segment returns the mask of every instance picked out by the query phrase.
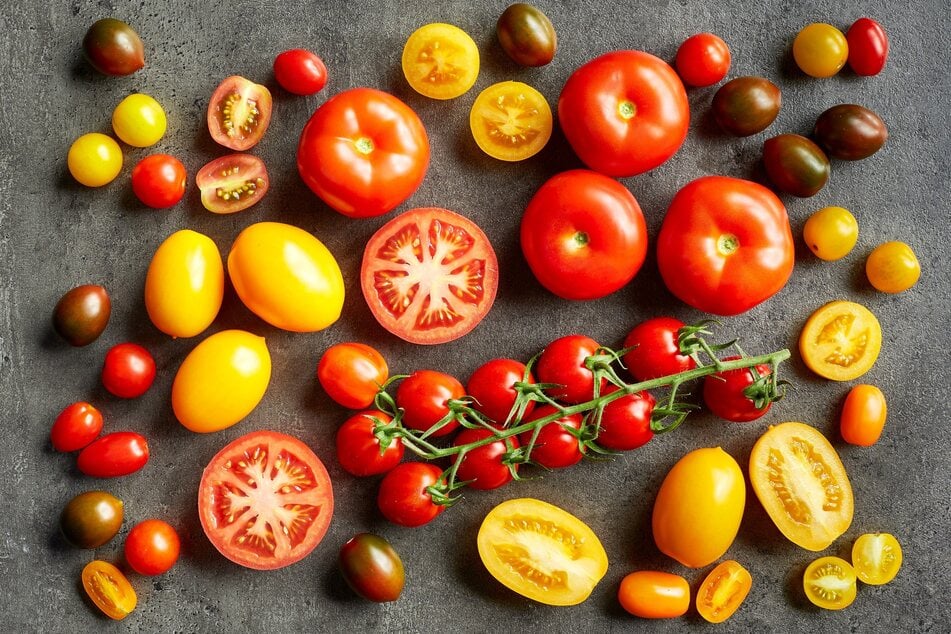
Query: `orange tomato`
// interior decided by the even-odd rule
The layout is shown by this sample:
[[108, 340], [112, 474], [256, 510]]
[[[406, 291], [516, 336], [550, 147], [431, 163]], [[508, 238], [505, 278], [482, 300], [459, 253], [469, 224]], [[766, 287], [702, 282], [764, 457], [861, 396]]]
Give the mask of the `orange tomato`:
[[731, 617], [742, 604], [750, 591], [752, 583], [752, 578], [750, 574], [742, 565], [735, 561], [729, 560], [721, 563], [708, 574], [697, 592], [696, 599], [696, 607], [701, 616], [707, 621], [713, 623], [720, 623]]
[[135, 609], [137, 601], [136, 594], [128, 581], [121, 571], [113, 565], [107, 562], [99, 560], [94, 560], [85, 566], [81, 574], [82, 584], [88, 596], [99, 609], [109, 617], [115, 620], [122, 620]]
[[319, 382], [330, 397], [339, 404], [350, 409], [363, 409], [371, 406], [380, 388], [388, 379], [388, 369], [385, 359], [377, 350], [366, 344], [349, 342], [336, 344], [327, 349], [319, 361], [317, 372]]
[[856, 386], [851, 390], [846, 398], [840, 419], [840, 429], [843, 439], [850, 444], [862, 446], [870, 446], [876, 443], [880, 437], [887, 417], [887, 404], [883, 393], [875, 386], [862, 384]]
[[669, 573], [656, 571], [638, 571], [629, 574], [622, 580], [618, 593], [618, 600], [626, 611], [635, 616], [652, 619], [677, 617], [686, 613], [690, 604], [690, 589], [687, 581], [681, 576]]

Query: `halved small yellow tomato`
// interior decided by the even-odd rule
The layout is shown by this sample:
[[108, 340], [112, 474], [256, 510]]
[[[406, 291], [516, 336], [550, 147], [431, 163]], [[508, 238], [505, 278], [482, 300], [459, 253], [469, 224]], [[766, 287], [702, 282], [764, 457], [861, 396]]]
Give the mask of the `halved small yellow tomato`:
[[485, 152], [494, 158], [506, 161], [519, 161], [535, 155], [546, 145], [552, 134], [553, 119], [549, 104], [541, 93], [529, 85], [514, 81], [507, 81], [494, 84], [481, 92], [474, 102], [470, 112], [470, 127], [476, 143]]
[[853, 545], [852, 554], [852, 564], [859, 579], [864, 583], [871, 585], [883, 585], [894, 579], [901, 567], [903, 558], [901, 546], [898, 541], [893, 535], [886, 533], [875, 533], [861, 535]]
[[594, 532], [578, 518], [560, 508], [536, 499], [524, 498], [509, 500], [498, 505], [487, 515], [480, 528], [477, 541], [479, 554], [488, 571], [502, 584], [523, 596], [548, 605], [564, 606], [578, 604], [586, 599], [607, 571], [608, 563], [606, 552]]
[[849, 563], [839, 557], [827, 556], [818, 559], [809, 564], [804, 573], [803, 584], [805, 593], [810, 602], [821, 608], [829, 610], [839, 610], [849, 606], [854, 600], [856, 596], [856, 572]]
[[94, 560], [85, 566], [81, 574], [82, 584], [88, 596], [99, 609], [109, 617], [115, 620], [122, 620], [135, 609], [137, 602], [136, 593], [127, 579], [120, 570], [110, 563], [99, 560]]
[[451, 99], [466, 93], [475, 82], [479, 72], [480, 63], [478, 47], [466, 32], [455, 26], [443, 23], [432, 23], [419, 28], [408, 39], [402, 52], [402, 70], [410, 86], [422, 95], [436, 99]]
[[815, 373], [825, 378], [838, 381], [848, 381], [863, 375], [873, 366], [879, 355], [882, 342], [881, 326], [874, 314], [862, 305], [852, 302], [840, 300], [828, 303], [814, 312], [803, 327], [799, 342], [800, 353], [807, 366]]
[[786, 422], [769, 428], [756, 443], [751, 452], [749, 470], [752, 487], [764, 508], [777, 527], [790, 541], [807, 550], [822, 551], [847, 530], [852, 521], [854, 506], [853, 492], [845, 469], [836, 451], [823, 434], [813, 427], [799, 422]]
[[721, 563], [709, 573], [703, 582], [696, 595], [696, 607], [701, 616], [710, 623], [720, 623], [731, 617], [742, 604], [750, 591], [752, 583], [752, 578], [749, 572], [740, 564], [733, 560], [728, 560]]

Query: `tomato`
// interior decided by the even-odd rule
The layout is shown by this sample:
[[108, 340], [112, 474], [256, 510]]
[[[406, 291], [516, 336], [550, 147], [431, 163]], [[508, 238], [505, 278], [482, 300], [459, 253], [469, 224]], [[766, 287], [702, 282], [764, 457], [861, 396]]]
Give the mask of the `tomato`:
[[290, 49], [279, 54], [275, 59], [273, 66], [275, 78], [282, 88], [296, 95], [311, 95], [320, 91], [327, 84], [327, 69], [320, 57], [307, 49]]
[[615, 51], [601, 56], [580, 67], [568, 79], [559, 97], [558, 112], [560, 125], [573, 150], [588, 167], [609, 176], [621, 177], [639, 174], [661, 165], [679, 149], [686, 137], [689, 121], [689, 107], [683, 84], [670, 66], [658, 58], [642, 51]]
[[269, 324], [292, 332], [311, 332], [325, 329], [337, 321], [342, 311], [345, 292], [341, 271], [332, 253], [311, 233], [291, 225], [273, 222], [260, 222], [246, 227], [234, 241], [227, 262], [228, 273], [237, 294], [247, 308]]
[[873, 534], [864, 534], [855, 541], [852, 551], [852, 564], [859, 579], [863, 582], [870, 585], [882, 585], [888, 583], [895, 578], [901, 566], [903, 557], [901, 547], [897, 539], [893, 535], [886, 533], [875, 533]]
[[892, 241], [881, 244], [872, 251], [866, 261], [866, 274], [871, 285], [881, 292], [896, 294], [909, 289], [915, 285], [920, 278], [921, 270], [920, 264], [913, 250], [906, 243], [898, 241]]
[[63, 452], [70, 452], [80, 450], [92, 442], [101, 432], [103, 425], [102, 414], [91, 404], [84, 402], [77, 402], [69, 405], [61, 411], [55, 420], [50, 433], [51, 444], [56, 451]]
[[579, 604], [587, 599], [608, 568], [607, 554], [597, 536], [584, 522], [561, 508], [536, 499], [523, 498], [505, 501], [493, 508], [486, 516], [479, 529], [477, 543], [480, 558], [492, 576], [502, 584], [520, 595], [547, 605], [564, 606]]
[[395, 524], [407, 527], [418, 527], [431, 521], [445, 510], [446, 506], [434, 502], [428, 488], [437, 484], [442, 476], [442, 470], [433, 464], [417, 462], [400, 463], [385, 475], [380, 485], [377, 502], [381, 512], [386, 519]]
[[[571, 404], [576, 404], [591, 400], [594, 392], [594, 373], [584, 365], [587, 358], [596, 354], [600, 348], [600, 344], [588, 337], [581, 335], [568, 335], [552, 342], [544, 349], [535, 367], [536, 375], [540, 383], [554, 383], [564, 387], [547, 390], [547, 394], [556, 399]], [[600, 386], [602, 391], [607, 382], [603, 378]]]
[[823, 23], [812, 23], [803, 28], [795, 38], [792, 49], [794, 60], [801, 70], [808, 75], [819, 78], [833, 77], [843, 67], [848, 57], [849, 50], [846, 38], [838, 29], [831, 25]]
[[165, 112], [160, 104], [151, 96], [139, 93], [135, 93], [123, 99], [117, 106], [113, 112], [112, 119], [112, 126], [115, 133], [123, 142], [134, 147], [147, 147], [155, 144], [164, 136], [167, 126], [167, 120]]
[[229, 214], [244, 210], [254, 205], [262, 199], [269, 189], [270, 180], [264, 162], [258, 157], [248, 154], [231, 154], [213, 160], [202, 167], [196, 174], [196, 183], [201, 193], [202, 206], [209, 211], [219, 214]]
[[109, 542], [120, 530], [123, 519], [123, 502], [109, 493], [101, 491], [90, 491], [80, 494], [71, 499], [64, 508], [61, 514], [59, 523], [62, 534], [66, 541], [79, 548], [90, 549], [97, 548]]
[[623, 349], [632, 348], [623, 355], [623, 362], [633, 377], [639, 382], [688, 371], [696, 367], [696, 360], [680, 353], [679, 332], [685, 325], [682, 321], [671, 317], [657, 317], [642, 322], [634, 327], [624, 340]]
[[398, 554], [386, 539], [378, 535], [367, 533], [360, 533], [349, 539], [340, 550], [339, 561], [341, 572], [348, 585], [361, 597], [374, 602], [390, 602], [398, 599], [404, 587], [404, 570], [402, 562]]
[[83, 41], [84, 58], [100, 73], [119, 76], [131, 74], [144, 66], [144, 46], [138, 34], [126, 23], [113, 18], [107, 18], [96, 21], [88, 30]]
[[336, 436], [337, 457], [342, 468], [349, 473], [358, 477], [382, 474], [392, 469], [401, 461], [404, 454], [404, 447], [402, 439], [398, 437], [381, 437], [376, 435], [374, 417], [384, 423], [391, 422], [391, 417], [385, 413], [377, 410], [365, 410], [350, 417], [339, 429]]
[[664, 282], [673, 294], [686, 303], [702, 311], [722, 315], [740, 314], [761, 303], [782, 289], [792, 272], [794, 261], [794, 246], [786, 209], [778, 197], [765, 187], [749, 181], [719, 176], [706, 176], [688, 183], [674, 196], [662, 225], [657, 242], [658, 265]]
[[[507, 422], [510, 413], [515, 404], [518, 394], [514, 387], [516, 382], [535, 383], [532, 373], [526, 373], [526, 365], [513, 359], [492, 359], [476, 369], [471, 376], [466, 386], [466, 392], [474, 400], [473, 407], [494, 422], [502, 425]], [[523, 417], [531, 413], [536, 403], [530, 400], [526, 405]]]
[[81, 347], [90, 344], [100, 336], [108, 324], [111, 313], [111, 301], [108, 293], [104, 287], [98, 285], [84, 284], [71, 289], [60, 298], [55, 306], [52, 320], [55, 332], [73, 346]]
[[821, 209], [812, 214], [806, 222], [803, 229], [803, 236], [807, 245], [814, 254], [822, 260], [831, 261], [839, 260], [847, 255], [856, 244], [858, 236], [858, 223], [854, 216], [845, 208], [834, 206], [829, 206]]
[[271, 371], [271, 360], [264, 338], [239, 330], [224, 330], [211, 335], [198, 344], [186, 357], [179, 368], [173, 382], [171, 395], [173, 410], [178, 421], [189, 430], [201, 433], [219, 431], [232, 426], [247, 416], [262, 399], [270, 381]]
[[147, 575], [159, 575], [171, 569], [177, 561], [180, 550], [180, 540], [174, 528], [167, 523], [157, 519], [148, 519], [134, 526], [127, 536], [124, 548], [124, 555], [131, 568], [140, 574]]
[[[721, 372], [705, 377], [703, 391], [704, 400], [710, 411], [719, 417], [732, 422], [748, 422], [758, 419], [767, 413], [773, 403], [766, 402], [764, 408], [757, 407], [755, 397], [751, 398], [745, 393], [758, 379], [771, 374], [771, 369], [769, 365], [762, 364], [755, 367], [756, 379], [751, 369], [739, 369]], [[723, 359], [725, 361], [739, 359], [739, 356], [730, 356]]]
[[463, 337], [480, 323], [494, 303], [499, 283], [498, 260], [489, 240], [477, 225], [463, 216], [442, 208], [421, 208], [408, 211], [385, 224], [370, 239], [365, 249], [361, 269], [361, 283], [363, 294], [372, 314], [386, 330], [406, 341], [425, 345], [445, 343]]
[[362, 409], [372, 405], [378, 392], [389, 377], [389, 373], [386, 361], [376, 349], [365, 344], [351, 342], [333, 345], [324, 352], [318, 364], [317, 377], [322, 387], [335, 402], [350, 409]]
[[77, 457], [77, 467], [83, 474], [94, 477], [105, 478], [124, 476], [140, 470], [149, 461], [149, 447], [144, 437], [134, 432], [113, 432], [100, 437], [84, 448]]
[[805, 137], [793, 134], [782, 134], [766, 140], [763, 147], [763, 161], [768, 177], [779, 190], [800, 197], [811, 197], [820, 191], [828, 181], [830, 170], [830, 164], [828, 158], [819, 146]]
[[88, 133], [75, 140], [68, 150], [67, 163], [69, 171], [75, 180], [88, 187], [100, 187], [112, 182], [118, 175], [121, 170], [123, 162], [122, 152], [118, 143], [110, 137], [100, 133]]
[[[513, 474], [506, 460], [507, 454], [519, 446], [518, 440], [513, 437], [505, 440], [499, 440], [467, 451], [462, 458], [457, 471], [458, 480], [468, 482], [468, 487], [479, 490], [497, 489], [513, 480]], [[459, 446], [494, 436], [493, 432], [484, 428], [462, 430], [453, 440], [453, 446]], [[511, 467], [517, 471], [518, 465], [514, 463]]]
[[147, 270], [144, 293], [146, 310], [152, 322], [159, 330], [173, 337], [191, 337], [201, 333], [212, 324], [222, 305], [224, 289], [224, 270], [220, 253], [214, 242], [205, 235], [184, 228], [174, 233], [163, 241], [154, 254]]
[[[542, 426], [535, 437], [531, 455], [531, 462], [547, 469], [564, 468], [578, 463], [584, 457], [578, 435], [583, 425], [582, 417], [579, 413], [561, 417]], [[526, 417], [525, 422], [530, 422], [553, 414], [557, 411], [552, 405], [543, 405], [536, 408], [530, 416]], [[534, 432], [528, 431], [519, 436], [520, 445], [527, 446], [532, 443]]]
[[681, 576], [669, 573], [656, 571], [636, 571], [625, 576], [620, 585], [618, 592], [618, 599], [622, 607], [631, 614], [638, 617], [654, 619], [679, 617], [686, 613], [690, 604], [690, 590], [688, 582]]
[[418, 116], [403, 102], [389, 94], [369, 88], [356, 88], [337, 94], [318, 108], [303, 129], [297, 153], [298, 170], [307, 186], [334, 210], [351, 217], [370, 217], [387, 213], [408, 198], [421, 184], [429, 165], [430, 149], [427, 134]]
[[733, 79], [718, 89], [712, 101], [712, 110], [715, 120], [722, 129], [732, 135], [743, 137], [752, 135], [762, 131], [771, 125], [778, 115], [782, 105], [781, 90], [767, 78], [746, 76]]
[[862, 446], [870, 446], [875, 444], [879, 439], [886, 421], [887, 413], [887, 405], [884, 395], [880, 389], [871, 385], [857, 385], [851, 389], [845, 401], [840, 418], [840, 431], [843, 439], [850, 444]]
[[269, 125], [272, 107], [272, 97], [268, 89], [243, 77], [235, 75], [224, 79], [215, 90], [210, 98], [207, 111], [207, 125], [214, 142], [240, 153], [253, 147], [261, 140]]
[[119, 569], [107, 562], [99, 560], [94, 560], [86, 565], [81, 574], [82, 584], [87, 594], [92, 601], [104, 614], [115, 620], [122, 620], [135, 609], [137, 602], [136, 593], [126, 578]]
[[551, 137], [553, 123], [551, 110], [544, 96], [534, 88], [521, 82], [505, 81], [490, 85], [480, 93], [472, 105], [469, 119], [471, 132], [478, 146], [491, 157], [506, 161], [520, 161], [535, 155], [542, 150]]
[[[655, 399], [649, 392], [643, 391], [624, 396], [610, 403], [604, 408], [600, 422], [600, 428], [596, 442], [603, 447], [613, 450], [624, 451], [635, 449], [649, 442], [654, 435], [650, 425]], [[614, 392], [617, 388], [612, 385], [606, 389], [606, 393]]]
[[641, 209], [631, 192], [616, 180], [588, 170], [571, 170], [554, 176], [541, 186], [529, 203], [521, 222], [520, 239], [523, 254], [536, 278], [550, 291], [562, 298], [576, 300], [597, 299], [619, 290], [636, 275], [644, 261], [647, 249], [647, 228]]
[[653, 507], [652, 524], [654, 540], [661, 551], [689, 568], [701, 568], [719, 559], [731, 547], [739, 528], [745, 505], [746, 489], [743, 474], [735, 460], [720, 447], [696, 449], [687, 454], [676, 463], [667, 474], [660, 488]]
[[821, 608], [829, 610], [839, 610], [849, 606], [854, 600], [856, 596], [856, 572], [849, 563], [839, 557], [831, 556], [826, 556], [813, 561], [807, 566], [803, 578], [803, 585], [805, 593], [810, 602]]
[[137, 198], [148, 207], [159, 209], [171, 207], [177, 204], [182, 198], [186, 189], [187, 173], [183, 164], [176, 158], [167, 154], [154, 154], [140, 160], [132, 170], [132, 189]]
[[865, 307], [857, 303], [839, 300], [831, 302], [816, 310], [807, 321], [802, 330], [799, 341], [799, 350], [805, 364], [815, 373], [825, 378], [838, 381], [850, 381], [864, 374], [873, 366], [879, 355], [882, 342], [882, 331], [877, 318]]
[[136, 398], [148, 391], [154, 380], [156, 373], [155, 361], [149, 352], [141, 346], [131, 343], [122, 343], [114, 346], [107, 352], [101, 372], [102, 385], [112, 394], [121, 398]]
[[546, 65], [552, 61], [557, 49], [557, 36], [551, 21], [540, 9], [526, 3], [515, 3], [506, 8], [497, 22], [496, 29], [498, 40], [505, 53], [520, 66], [537, 67]]
[[[417, 370], [399, 384], [396, 394], [396, 405], [403, 410], [403, 426], [422, 432], [427, 432], [450, 413], [449, 402], [465, 397], [464, 387], [456, 378], [441, 372], [430, 370]], [[455, 419], [429, 434], [434, 437], [441, 437], [452, 433], [459, 424]]]
[[787, 422], [770, 428], [754, 445], [750, 458], [749, 471], [753, 489], [767, 513], [779, 529], [790, 541], [807, 550], [820, 551], [826, 548], [848, 528], [852, 521], [854, 501], [849, 479], [836, 451], [825, 437], [813, 427], [797, 422]]
[[678, 73], [685, 84], [690, 86], [701, 87], [710, 86], [717, 83], [723, 79], [729, 70], [731, 62], [731, 56], [729, 47], [721, 38], [711, 33], [700, 33], [690, 37], [681, 44], [676, 54], [675, 65]]
[[420, 94], [435, 99], [451, 99], [462, 95], [470, 89], [478, 76], [480, 64], [478, 47], [469, 35], [456, 26], [442, 23], [431, 23], [421, 27], [411, 34], [403, 48], [401, 63], [404, 76], [411, 87]]
[[889, 49], [889, 43], [888, 38], [882, 26], [877, 22], [870, 18], [863, 17], [855, 21], [846, 33], [846, 37], [848, 48], [848, 63], [856, 74], [864, 76], [873, 76], [879, 74], [883, 69], [887, 60]]
[[711, 623], [720, 623], [726, 621], [737, 611], [747, 597], [752, 585], [752, 578], [749, 572], [740, 564], [733, 560], [727, 560], [716, 566], [706, 577], [699, 588], [696, 595], [696, 606], [699, 613], [705, 620]]
[[294, 437], [273, 431], [262, 430], [249, 433], [231, 442], [215, 455], [204, 469], [199, 487], [198, 504], [200, 522], [207, 538], [224, 557], [244, 567], [260, 570], [271, 570], [285, 567], [304, 558], [319, 544], [326, 532], [333, 514], [334, 501], [330, 478], [322, 462], [306, 444]]
[[814, 130], [814, 135], [818, 142], [828, 153], [830, 157], [846, 160], [862, 160], [874, 154], [884, 145], [889, 135], [884, 122], [876, 113], [869, 109], [855, 104], [840, 104], [827, 109], [818, 117]]

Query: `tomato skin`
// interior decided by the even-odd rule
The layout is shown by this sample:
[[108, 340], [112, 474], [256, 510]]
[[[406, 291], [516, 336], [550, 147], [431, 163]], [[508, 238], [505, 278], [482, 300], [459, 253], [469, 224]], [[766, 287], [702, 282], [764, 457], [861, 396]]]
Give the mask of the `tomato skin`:
[[661, 165], [679, 149], [686, 137], [689, 123], [689, 108], [685, 89], [679, 78], [670, 66], [658, 58], [645, 52], [621, 50], [605, 54], [583, 65], [570, 76], [559, 97], [558, 116], [561, 127], [573, 150], [588, 167], [609, 176], [624, 177], [642, 173]]
[[103, 425], [103, 418], [98, 409], [86, 402], [76, 402], [65, 407], [59, 414], [55, 420], [50, 433], [51, 443], [55, 451], [64, 452], [70, 452], [80, 450], [92, 442], [101, 432]]
[[544, 66], [551, 62], [557, 50], [557, 36], [551, 21], [540, 9], [526, 3], [515, 3], [506, 8], [496, 24], [497, 37], [502, 48], [511, 59], [521, 66], [532, 67]]
[[899, 542], [893, 535], [886, 533], [862, 534], [854, 543], [851, 557], [853, 566], [858, 577], [863, 583], [871, 585], [884, 585], [893, 580], [900, 570], [903, 559], [902, 549]]
[[149, 459], [149, 450], [147, 442], [143, 436], [134, 432], [113, 432], [96, 440], [81, 451], [77, 458], [78, 469], [85, 475], [102, 478], [118, 477], [133, 473], [145, 466]]
[[273, 66], [275, 78], [282, 88], [296, 95], [304, 96], [314, 94], [323, 89], [327, 82], [327, 69], [320, 57], [307, 49], [290, 49], [279, 54], [275, 59]]
[[167, 119], [164, 109], [154, 98], [145, 94], [135, 93], [123, 99], [114, 110], [112, 117], [112, 127], [117, 137], [128, 145], [139, 148], [152, 146], [158, 142], [165, 134], [167, 127]]
[[214, 91], [209, 101], [206, 118], [209, 131], [214, 141], [223, 146], [238, 152], [243, 152], [257, 145], [267, 130], [270, 121], [272, 106], [272, 96], [267, 88], [235, 74], [223, 80]]
[[728, 46], [721, 38], [711, 33], [700, 33], [690, 37], [681, 44], [676, 54], [675, 65], [678, 73], [685, 84], [690, 86], [701, 87], [710, 86], [717, 83], [723, 79], [729, 70], [731, 62], [731, 54]]
[[652, 619], [671, 618], [682, 616], [690, 607], [690, 588], [687, 580], [678, 575], [657, 571], [636, 571], [625, 576], [620, 585], [618, 592], [618, 600], [626, 611], [635, 616]]
[[404, 445], [399, 437], [392, 438], [388, 446], [381, 451], [381, 442], [374, 434], [375, 424], [371, 418], [377, 418], [386, 423], [391, 422], [391, 417], [385, 413], [377, 410], [367, 410], [350, 417], [339, 429], [336, 436], [337, 457], [342, 468], [350, 474], [360, 477], [382, 474], [392, 469], [402, 460], [404, 453]]
[[[654, 435], [650, 425], [652, 412], [656, 403], [654, 397], [648, 392], [644, 391], [624, 396], [608, 404], [603, 410], [597, 442], [600, 446], [617, 451], [626, 451], [638, 448], [650, 441]], [[614, 386], [608, 386], [606, 393], [610, 393], [619, 389]]]
[[739, 608], [745, 600], [752, 586], [752, 578], [750, 574], [744, 567], [734, 560], [727, 560], [716, 566], [707, 576], [702, 583], [696, 594], [696, 604], [697, 610], [704, 620], [713, 623], [721, 623], [730, 618]]
[[554, 176], [541, 186], [529, 203], [521, 222], [520, 241], [523, 253], [534, 275], [545, 288], [562, 298], [574, 300], [596, 299], [617, 291], [631, 280], [641, 268], [647, 252], [647, 227], [639, 205], [629, 190], [615, 180], [589, 170], [572, 170]]
[[[768, 412], [772, 404], [768, 402], [764, 408], [758, 410], [753, 400], [749, 398], [743, 393], [746, 388], [753, 384], [754, 380], [749, 369], [738, 369], [718, 373], [705, 377], [703, 391], [704, 400], [708, 408], [719, 417], [732, 422], [748, 422], [758, 419]], [[771, 369], [769, 365], [762, 364], [755, 367], [760, 377], [771, 375]], [[739, 356], [730, 356], [723, 359], [725, 361], [739, 359]]]
[[771, 125], [778, 115], [782, 105], [781, 90], [766, 78], [746, 76], [733, 79], [720, 87], [713, 97], [712, 110], [716, 121], [723, 130], [733, 135], [743, 137], [752, 135], [762, 131]]
[[[466, 386], [466, 393], [474, 399], [473, 407], [500, 426], [505, 423], [516, 401], [517, 393], [513, 385], [524, 380], [531, 385], [535, 380], [531, 373], [525, 376], [526, 366], [519, 361], [508, 359], [494, 359], [487, 362], [474, 371]], [[526, 417], [534, 409], [535, 403], [530, 401], [525, 408]]]
[[[456, 378], [441, 372], [430, 370], [417, 370], [399, 384], [396, 395], [396, 405], [403, 410], [403, 424], [408, 428], [423, 432], [427, 431], [449, 413], [448, 401], [461, 399], [465, 394], [464, 387]], [[458, 422], [453, 420], [430, 435], [435, 438], [445, 436], [453, 432], [458, 426]]]
[[122, 151], [118, 143], [109, 136], [99, 133], [88, 133], [77, 138], [69, 148], [67, 156], [67, 165], [68, 169], [77, 182], [88, 187], [101, 187], [113, 181], [121, 171], [123, 163]]
[[866, 275], [872, 286], [881, 292], [893, 294], [904, 292], [914, 286], [920, 278], [921, 270], [920, 264], [912, 248], [904, 242], [892, 241], [881, 244], [870, 253], [866, 261]]
[[881, 149], [888, 137], [887, 127], [880, 117], [872, 110], [855, 104], [840, 104], [827, 109], [818, 117], [814, 130], [814, 135], [818, 142], [827, 152], [829, 156], [844, 160], [861, 160], [869, 157]]
[[803, 28], [797, 35], [793, 43], [792, 51], [795, 62], [805, 74], [818, 78], [826, 78], [835, 75], [844, 66], [849, 54], [848, 43], [845, 36], [836, 27], [823, 23], [812, 23]]
[[136, 344], [130, 343], [121, 343], [110, 348], [105, 357], [101, 373], [102, 384], [110, 393], [118, 397], [127, 399], [136, 398], [142, 395], [152, 386], [156, 373], [156, 367], [154, 359], [146, 349]]
[[172, 568], [178, 559], [180, 548], [180, 540], [176, 531], [166, 522], [156, 519], [148, 519], [134, 526], [129, 533], [125, 541], [124, 550], [125, 559], [132, 568], [140, 574], [151, 576], [162, 574]]
[[162, 209], [174, 206], [183, 198], [186, 187], [187, 175], [185, 167], [177, 158], [166, 154], [154, 154], [140, 160], [133, 169], [131, 178], [133, 192], [142, 203], [151, 208]]
[[80, 494], [71, 499], [61, 513], [59, 523], [62, 534], [66, 541], [79, 548], [88, 549], [97, 548], [109, 542], [120, 530], [123, 519], [123, 502], [109, 493], [102, 491], [89, 491]]
[[122, 620], [134, 610], [137, 603], [137, 599], [134, 589], [119, 569], [107, 562], [99, 560], [94, 560], [85, 566], [81, 574], [82, 584], [88, 596], [99, 609], [110, 618], [116, 620]]
[[102, 74], [120, 76], [131, 74], [144, 66], [144, 46], [139, 36], [128, 24], [113, 18], [105, 18], [97, 21], [88, 30], [83, 41], [84, 55], [90, 65]]
[[100, 336], [107, 326], [111, 313], [111, 301], [108, 293], [103, 286], [87, 284], [78, 286], [70, 290], [59, 299], [54, 309], [52, 322], [55, 332], [71, 345], [78, 347], [90, 344]]
[[[568, 335], [551, 342], [542, 353], [535, 367], [535, 371], [540, 383], [555, 383], [565, 387], [550, 390], [548, 394], [558, 400], [571, 404], [578, 404], [592, 399], [594, 388], [594, 373], [585, 367], [586, 358], [595, 354], [601, 346], [595, 340], [581, 335]], [[602, 379], [601, 385], [602, 391], [606, 384], [606, 380]]]
[[[578, 437], [569, 430], [579, 431], [583, 423], [581, 414], [571, 414], [545, 424], [538, 433], [531, 454], [532, 462], [548, 469], [565, 468], [578, 463], [584, 456], [580, 446]], [[526, 418], [526, 422], [533, 421], [553, 414], [557, 411], [552, 405], [543, 405], [536, 408], [531, 416]], [[531, 441], [533, 432], [525, 432], [519, 436], [520, 445], [527, 446]]]
[[[498, 440], [494, 442], [468, 451], [463, 457], [457, 471], [457, 477], [459, 481], [472, 481], [466, 486], [478, 490], [489, 490], [498, 488], [512, 481], [513, 477], [508, 465], [504, 464], [503, 460], [506, 454], [519, 446], [518, 440], [514, 438], [506, 440]], [[453, 446], [458, 446], [485, 439], [495, 435], [490, 430], [482, 428], [476, 429], [465, 429], [456, 436], [453, 441]]]
[[889, 50], [889, 43], [888, 38], [882, 26], [871, 18], [863, 17], [855, 21], [847, 31], [846, 36], [848, 47], [848, 62], [853, 71], [858, 75], [865, 76], [873, 76], [879, 74], [886, 64]]
[[402, 562], [398, 554], [386, 539], [378, 535], [367, 533], [360, 533], [349, 539], [342, 547], [339, 556], [339, 565], [344, 578], [351, 589], [363, 598], [378, 603], [396, 601], [403, 591], [405, 575]]
[[679, 339], [679, 330], [685, 326], [684, 322], [671, 317], [658, 317], [649, 319], [635, 326], [624, 339], [623, 348], [634, 348], [623, 355], [622, 359], [631, 375], [639, 382], [687, 371], [696, 367], [696, 362], [689, 356], [680, 354]]
[[442, 470], [434, 464], [417, 462], [407, 462], [399, 465], [385, 475], [380, 485], [378, 496], [378, 507], [385, 518], [395, 524], [406, 527], [419, 527], [431, 521], [445, 510], [446, 506], [437, 504], [433, 500], [426, 487], [436, 485], [442, 474]]
[[816, 256], [825, 261], [833, 261], [838, 260], [846, 256], [856, 244], [858, 236], [858, 223], [854, 216], [845, 208], [834, 206], [829, 206], [819, 210], [811, 215], [804, 225], [803, 232], [803, 237], [807, 245]]
[[875, 386], [862, 384], [852, 388], [846, 398], [840, 418], [840, 431], [843, 439], [852, 445], [865, 446], [874, 445], [880, 438], [887, 416], [887, 406], [885, 397], [881, 390]]
[[839, 610], [848, 607], [854, 600], [856, 596], [856, 572], [850, 564], [841, 558], [832, 556], [825, 556], [815, 560], [808, 565], [803, 576], [803, 585], [806, 596], [814, 605], [827, 610]]

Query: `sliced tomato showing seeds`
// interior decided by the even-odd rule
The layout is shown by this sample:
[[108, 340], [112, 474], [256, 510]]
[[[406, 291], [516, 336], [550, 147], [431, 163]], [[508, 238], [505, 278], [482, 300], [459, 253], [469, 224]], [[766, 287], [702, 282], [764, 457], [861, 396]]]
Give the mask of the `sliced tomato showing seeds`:
[[261, 200], [269, 188], [269, 178], [264, 162], [256, 156], [238, 153], [229, 155], [213, 160], [201, 168], [196, 176], [196, 182], [201, 192], [202, 205], [209, 211], [220, 214], [228, 214], [244, 210]]
[[207, 113], [207, 122], [209, 131], [213, 139], [219, 144], [236, 151], [245, 151], [256, 145], [262, 138], [269, 124], [272, 107], [272, 98], [268, 88], [237, 75], [226, 78], [215, 90], [210, 100]]

